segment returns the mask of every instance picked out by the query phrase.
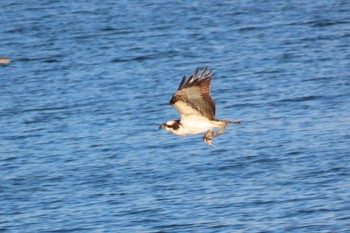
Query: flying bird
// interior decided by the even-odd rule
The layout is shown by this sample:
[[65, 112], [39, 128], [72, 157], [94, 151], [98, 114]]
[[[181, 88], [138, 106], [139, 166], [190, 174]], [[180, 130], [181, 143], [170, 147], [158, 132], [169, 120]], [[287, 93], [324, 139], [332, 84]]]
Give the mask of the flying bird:
[[[224, 131], [229, 124], [240, 124], [240, 121], [232, 121], [215, 119], [215, 104], [210, 94], [210, 88], [212, 79], [214, 75], [212, 70], [207, 70], [206, 66], [198, 75], [199, 68], [197, 68], [193, 74], [186, 80], [186, 76], [183, 76], [182, 80], [177, 90], [173, 95], [169, 103], [180, 113], [180, 120], [171, 120], [162, 124], [159, 128], [170, 132], [178, 136], [183, 136], [191, 134], [196, 134], [205, 133], [202, 139], [209, 145], [215, 147], [213, 144], [213, 138], [224, 133]], [[215, 132], [213, 128], [218, 128], [219, 130]]]

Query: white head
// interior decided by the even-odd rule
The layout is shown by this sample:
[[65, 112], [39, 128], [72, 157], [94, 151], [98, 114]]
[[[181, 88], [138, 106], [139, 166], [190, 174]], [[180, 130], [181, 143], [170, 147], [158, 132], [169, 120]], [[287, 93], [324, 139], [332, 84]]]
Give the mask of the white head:
[[162, 124], [159, 128], [159, 129], [163, 129], [172, 133], [176, 134], [176, 132], [180, 127], [181, 125], [178, 119], [177, 121], [175, 120], [170, 120], [172, 121], [168, 121]]

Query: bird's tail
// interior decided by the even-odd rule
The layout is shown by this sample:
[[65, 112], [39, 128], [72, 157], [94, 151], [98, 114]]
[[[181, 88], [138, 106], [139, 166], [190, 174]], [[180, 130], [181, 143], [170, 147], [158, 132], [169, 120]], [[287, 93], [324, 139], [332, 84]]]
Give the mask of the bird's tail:
[[241, 122], [240, 121], [236, 121], [220, 120], [215, 120], [214, 122], [217, 126], [219, 128], [224, 128], [224, 129], [230, 124], [241, 124]]
[[241, 124], [241, 122], [239, 121], [231, 121], [223, 120], [228, 124]]

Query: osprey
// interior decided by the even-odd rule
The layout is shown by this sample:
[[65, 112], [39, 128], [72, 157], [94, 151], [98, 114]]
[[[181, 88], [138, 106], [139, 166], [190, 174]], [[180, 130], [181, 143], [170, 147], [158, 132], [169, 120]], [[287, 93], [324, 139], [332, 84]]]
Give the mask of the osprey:
[[[235, 121], [219, 120], [215, 119], [215, 104], [210, 95], [210, 87], [212, 78], [214, 75], [211, 70], [207, 70], [206, 66], [198, 75], [198, 67], [186, 82], [186, 76], [184, 76], [177, 90], [173, 95], [169, 103], [180, 113], [180, 120], [173, 120], [163, 123], [159, 128], [170, 132], [176, 135], [181, 136], [192, 134], [198, 134], [206, 132], [202, 139], [209, 145], [215, 147], [213, 144], [213, 138], [224, 133], [224, 131], [229, 124], [240, 124], [240, 122]], [[214, 128], [218, 128], [218, 131], [214, 132]]]

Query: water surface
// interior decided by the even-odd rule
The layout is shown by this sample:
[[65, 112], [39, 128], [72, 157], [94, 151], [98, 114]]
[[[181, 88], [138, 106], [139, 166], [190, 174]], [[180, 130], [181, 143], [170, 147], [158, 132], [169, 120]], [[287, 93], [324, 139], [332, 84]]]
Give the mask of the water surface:
[[[350, 188], [350, 89], [349, 66], [350, 22], [348, 1], [230, 1], [215, 3], [211, 1], [184, 2], [105, 1], [101, 2], [69, 1], [14, 1], [0, 2], [0, 57], [9, 57], [13, 63], [0, 66], [0, 229], [6, 232], [350, 232]], [[217, 118], [243, 121], [242, 125], [233, 125], [215, 141], [217, 149], [209, 147], [201, 140], [202, 135], [178, 137], [157, 129], [165, 121], [178, 118], [177, 111], [167, 104], [183, 75], [189, 75], [198, 67], [209, 66], [216, 74], [212, 84], [212, 94], [217, 106]]]

